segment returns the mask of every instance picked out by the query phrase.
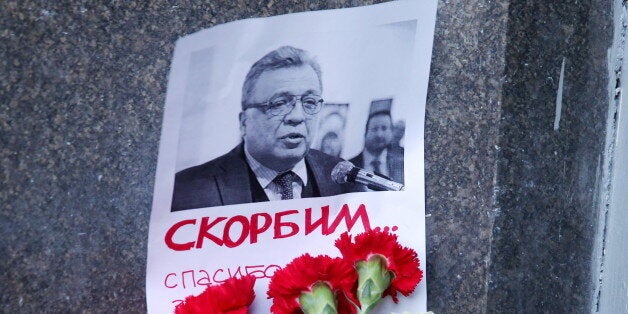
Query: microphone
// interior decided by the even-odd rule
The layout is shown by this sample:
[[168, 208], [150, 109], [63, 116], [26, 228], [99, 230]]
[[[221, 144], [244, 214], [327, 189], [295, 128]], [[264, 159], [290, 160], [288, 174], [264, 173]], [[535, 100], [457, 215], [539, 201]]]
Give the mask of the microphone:
[[331, 174], [332, 178], [336, 183], [341, 184], [349, 182], [363, 184], [372, 190], [381, 191], [400, 191], [404, 190], [404, 185], [400, 183], [393, 181], [379, 175], [368, 172], [355, 166], [350, 161], [340, 161], [333, 169]]

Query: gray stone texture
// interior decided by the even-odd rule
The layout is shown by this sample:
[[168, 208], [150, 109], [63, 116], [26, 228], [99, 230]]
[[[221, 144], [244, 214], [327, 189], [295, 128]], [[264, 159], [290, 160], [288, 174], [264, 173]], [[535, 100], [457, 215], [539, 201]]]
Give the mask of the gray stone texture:
[[[604, 150], [608, 96], [607, 52], [612, 40], [612, 3], [596, 1], [562, 2], [536, 1], [511, 1], [509, 8], [508, 39], [499, 136], [495, 199], [498, 207], [493, 230], [489, 274], [488, 311], [498, 313], [520, 313], [530, 309], [554, 313], [584, 313], [589, 311], [594, 289], [591, 285], [591, 270], [595, 231], [597, 227], [597, 190]], [[564, 57], [565, 64], [562, 114], [558, 130], [554, 130], [555, 108], [561, 66]]]
[[[600, 1], [443, 1], [439, 4], [427, 105], [425, 138], [428, 307], [438, 313], [521, 313], [535, 310], [545, 313], [587, 313], [592, 299], [590, 267], [596, 216], [595, 182], [603, 148], [607, 98], [606, 51], [611, 42], [611, 4]], [[141, 2], [9, 1], [0, 2], [0, 265], [0, 304], [5, 312], [145, 312], [146, 245], [159, 138], [170, 62], [176, 38], [214, 25], [245, 18], [369, 4], [373, 1], [230, 1]], [[555, 104], [562, 58], [566, 60], [563, 107], [559, 130], [553, 130]]]
[[485, 311], [487, 282], [492, 226], [494, 218], [493, 189], [497, 155], [496, 147], [498, 138], [499, 109], [502, 90], [506, 41], [507, 2], [498, 3], [490, 1], [475, 1], [439, 2], [436, 30], [428, 92], [425, 132], [426, 211], [428, 309], [441, 313], [481, 313]]

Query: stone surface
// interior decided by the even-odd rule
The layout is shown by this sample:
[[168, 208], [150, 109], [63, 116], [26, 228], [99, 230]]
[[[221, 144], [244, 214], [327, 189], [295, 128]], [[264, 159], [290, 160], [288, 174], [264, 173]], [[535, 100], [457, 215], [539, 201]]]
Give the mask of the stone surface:
[[[606, 100], [606, 50], [610, 45], [610, 5], [597, 1], [558, 3], [543, 1], [441, 0], [439, 6], [426, 115], [426, 195], [428, 307], [438, 313], [524, 312], [533, 308], [545, 312], [585, 312], [591, 300], [588, 271], [595, 220], [595, 180], [602, 147]], [[217, 1], [210, 3], [187, 1], [176, 5], [166, 1], [93, 3], [20, 1], [0, 2], [0, 244], [0, 303], [6, 312], [145, 311], [145, 278], [146, 244], [159, 137], [169, 66], [176, 38], [231, 20], [303, 11], [364, 5], [372, 1]], [[555, 98], [562, 59], [566, 60], [563, 112], [558, 132], [553, 130]]]
[[428, 308], [438, 313], [481, 313], [485, 311], [492, 225], [494, 217], [493, 191], [497, 150], [500, 99], [503, 80], [508, 2], [478, 1], [439, 2], [439, 7], [428, 94], [425, 133], [426, 209]]
[[[498, 209], [493, 232], [488, 303], [488, 312], [503, 313], [520, 313], [530, 309], [558, 313], [589, 313], [594, 289], [591, 285], [592, 248], [597, 224], [597, 191], [603, 157], [608, 103], [607, 88], [607, 49], [611, 46], [612, 30], [611, 3], [599, 1], [582, 1], [575, 3], [511, 1], [509, 11], [508, 46], [506, 50], [506, 67], [499, 137], [499, 154], [496, 180]], [[558, 130], [554, 128], [560, 74], [563, 59], [565, 63], [562, 112]]]

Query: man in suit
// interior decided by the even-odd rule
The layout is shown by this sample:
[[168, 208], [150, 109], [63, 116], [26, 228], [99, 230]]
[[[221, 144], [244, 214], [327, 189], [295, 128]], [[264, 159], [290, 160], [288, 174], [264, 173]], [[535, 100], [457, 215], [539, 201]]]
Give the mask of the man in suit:
[[242, 142], [226, 154], [206, 163], [176, 173], [171, 211], [235, 204], [333, 195], [362, 190], [353, 184], [336, 184], [331, 177], [332, 168], [342, 160], [309, 148], [318, 124], [318, 114], [323, 106], [321, 72], [319, 64], [303, 50], [285, 45], [265, 55], [252, 66], [245, 79], [242, 90], [242, 110], [239, 115]]
[[372, 102], [366, 125], [365, 136], [365, 143], [363, 151], [358, 155], [348, 160], [356, 166], [364, 169], [367, 171], [383, 175], [397, 182], [404, 183], [404, 155], [403, 148], [399, 148], [392, 146], [393, 132], [393, 126], [390, 111], [392, 99], [385, 99]]

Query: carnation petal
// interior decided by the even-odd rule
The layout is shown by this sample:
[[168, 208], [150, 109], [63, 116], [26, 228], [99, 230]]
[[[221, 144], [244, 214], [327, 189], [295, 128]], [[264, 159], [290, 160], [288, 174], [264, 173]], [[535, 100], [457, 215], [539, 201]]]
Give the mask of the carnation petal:
[[[321, 282], [327, 284], [338, 300], [339, 306], [338, 310], [341, 312], [340, 305], [344, 306], [345, 302], [341, 304], [340, 300], [346, 297], [351, 298], [357, 302], [352, 289], [357, 281], [357, 276], [352, 266], [340, 258], [332, 258], [325, 255], [321, 255], [314, 257], [308, 254], [305, 254], [294, 259], [287, 265], [283, 269], [276, 271], [269, 285], [268, 297], [273, 299], [273, 304], [270, 310], [276, 314], [287, 314], [300, 313], [300, 306], [298, 300], [302, 293], [309, 293], [315, 284]], [[347, 311], [342, 313], [352, 313], [352, 307]]]
[[399, 245], [397, 235], [391, 233], [387, 231], [375, 230], [371, 230], [360, 234], [352, 241], [352, 237], [345, 232], [336, 240], [335, 245], [340, 251], [344, 259], [355, 265], [357, 263], [361, 261], [367, 261], [372, 255], [380, 255], [387, 261], [387, 269], [393, 273], [394, 275], [389, 288], [384, 292], [384, 296], [389, 295], [392, 297], [394, 302], [398, 302], [397, 293], [399, 292], [406, 296], [412, 293], [422, 278], [423, 274], [419, 267], [420, 264], [417, 253], [412, 249]]

